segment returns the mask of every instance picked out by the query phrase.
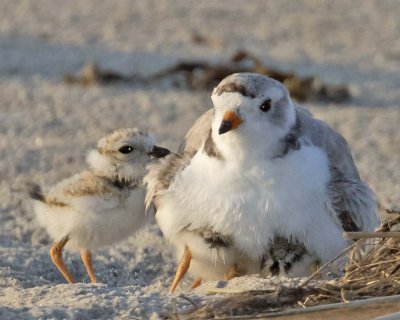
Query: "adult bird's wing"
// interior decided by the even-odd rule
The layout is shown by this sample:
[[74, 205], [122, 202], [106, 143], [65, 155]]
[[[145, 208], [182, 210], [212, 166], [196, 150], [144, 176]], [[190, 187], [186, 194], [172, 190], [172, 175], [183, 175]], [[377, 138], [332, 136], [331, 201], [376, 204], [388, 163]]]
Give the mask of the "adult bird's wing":
[[352, 158], [350, 149], [345, 139], [325, 123], [312, 117], [308, 111], [300, 107], [296, 107], [296, 109], [300, 124], [300, 135], [325, 151], [327, 155], [329, 162], [331, 178], [328, 188], [330, 202], [327, 205], [335, 219], [342, 227], [344, 231], [373, 231], [377, 226], [379, 222], [376, 213], [376, 203], [373, 191], [368, 186], [361, 178]]
[[194, 124], [190, 129], [186, 135], [184, 140], [179, 148], [179, 153], [187, 152], [193, 156], [206, 140], [211, 130], [211, 126], [214, 113], [214, 108], [211, 108], [199, 117]]
[[163, 191], [168, 189], [170, 185], [174, 180], [177, 174], [183, 170], [190, 162], [193, 157], [203, 144], [210, 134], [211, 128], [211, 124], [214, 113], [214, 109], [212, 108], [200, 116], [188, 132], [179, 148], [178, 154], [172, 153], [155, 163], [148, 166], [148, 173], [144, 179], [144, 183], [147, 184], [147, 191], [145, 203], [147, 208], [154, 204], [156, 211], [159, 204], [158, 201], [159, 196]]

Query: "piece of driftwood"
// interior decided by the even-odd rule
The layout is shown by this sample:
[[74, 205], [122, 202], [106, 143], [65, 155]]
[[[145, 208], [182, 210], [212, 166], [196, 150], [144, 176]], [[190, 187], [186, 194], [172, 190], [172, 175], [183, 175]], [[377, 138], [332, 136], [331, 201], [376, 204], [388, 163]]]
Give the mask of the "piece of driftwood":
[[85, 86], [98, 84], [103, 85], [119, 83], [126, 83], [149, 84], [165, 79], [169, 79], [173, 80], [178, 76], [183, 76], [184, 81], [173, 81], [174, 85], [182, 86], [192, 90], [212, 90], [222, 80], [229, 75], [240, 72], [252, 72], [266, 75], [284, 84], [288, 89], [293, 97], [299, 101], [318, 100], [329, 101], [339, 103], [346, 101], [350, 96], [349, 90], [343, 85], [334, 85], [325, 83], [316, 76], [311, 75], [302, 77], [292, 72], [284, 72], [264, 65], [261, 60], [252, 54], [243, 50], [239, 50], [226, 62], [218, 63], [196, 60], [179, 61], [174, 65], [149, 76], [145, 77], [137, 74], [127, 76], [111, 70], [103, 70], [97, 65], [93, 63], [89, 63], [83, 67], [78, 76], [67, 74], [63, 79], [70, 84], [80, 84]]
[[279, 317], [305, 315], [304, 319], [308, 319], [311, 313], [317, 313], [321, 314], [321, 312], [327, 311], [344, 310], [348, 310], [352, 309], [354, 311], [361, 312], [366, 309], [371, 308], [375, 309], [379, 306], [385, 305], [384, 306], [386, 312], [379, 314], [386, 314], [390, 312], [400, 308], [400, 295], [397, 295], [389, 297], [380, 297], [354, 301], [338, 303], [319, 305], [314, 306], [305, 308], [299, 308], [275, 312], [264, 314], [253, 315], [249, 316], [235, 316], [221, 317], [215, 318], [220, 320], [235, 319], [262, 319]]
[[331, 319], [349, 319], [353, 320], [357, 319], [370, 319], [377, 316], [386, 315], [392, 312], [399, 310], [400, 306], [400, 295], [389, 297], [381, 297], [355, 301], [319, 305], [301, 309], [299, 308], [269, 313], [250, 316], [232, 316], [216, 318], [220, 320], [235, 319], [266, 319], [271, 318], [304, 319], [322, 319], [326, 320]]
[[[400, 312], [394, 312], [396, 313], [386, 314], [387, 315], [377, 317], [372, 320], [396, 320], [400, 319]], [[396, 309], [398, 309], [398, 305], [397, 304]]]

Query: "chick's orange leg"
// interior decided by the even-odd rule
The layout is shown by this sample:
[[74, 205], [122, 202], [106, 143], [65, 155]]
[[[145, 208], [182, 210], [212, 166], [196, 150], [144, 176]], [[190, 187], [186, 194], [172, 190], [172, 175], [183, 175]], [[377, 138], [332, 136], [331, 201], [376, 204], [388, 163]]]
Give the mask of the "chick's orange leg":
[[96, 279], [93, 268], [92, 261], [91, 251], [86, 249], [85, 250], [81, 250], [80, 255], [81, 253], [81, 258], [89, 276], [92, 283], [96, 283]]
[[50, 250], [50, 256], [53, 263], [69, 283], [74, 283], [75, 281], [73, 277], [69, 271], [68, 270], [64, 263], [62, 255], [62, 250], [65, 245], [69, 240], [68, 236], [62, 239], [58, 242], [53, 245]]
[[189, 269], [192, 256], [191, 252], [187, 245], [185, 245], [185, 247], [183, 255], [177, 269], [176, 274], [170, 289], [170, 293], [174, 292], [177, 286], [188, 270]]

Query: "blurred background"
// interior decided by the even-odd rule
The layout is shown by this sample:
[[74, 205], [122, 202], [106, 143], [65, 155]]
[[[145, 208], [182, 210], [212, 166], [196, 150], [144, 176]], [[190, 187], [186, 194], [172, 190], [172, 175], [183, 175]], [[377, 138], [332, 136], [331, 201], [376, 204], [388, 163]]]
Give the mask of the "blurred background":
[[[100, 137], [116, 128], [136, 126], [154, 131], [160, 143], [175, 149], [196, 118], [211, 107], [210, 92], [220, 78], [231, 72], [249, 70], [276, 76], [288, 86], [298, 101], [345, 136], [350, 144], [362, 177], [370, 184], [377, 194], [380, 212], [400, 206], [400, 38], [400, 2], [395, 0], [357, 0], [315, 1], [311, 0], [249, 1], [232, 0], [214, 1], [165, 1], [161, 0], [130, 1], [1, 0], [0, 8], [0, 247], [7, 259], [2, 262], [4, 268], [18, 268], [16, 248], [26, 257], [49, 241], [46, 235], [38, 228], [30, 208], [26, 203], [24, 189], [28, 180], [50, 185], [84, 168], [86, 153]], [[150, 230], [147, 235], [149, 242], [140, 250], [151, 251], [152, 241], [162, 243], [156, 230]], [[172, 261], [169, 253], [154, 249], [158, 261]], [[62, 282], [46, 260], [48, 280]], [[162, 279], [162, 274], [174, 271], [157, 269], [150, 278]], [[138, 257], [132, 260], [132, 268], [146, 260]], [[116, 257], [115, 252], [104, 250], [104, 257]]]

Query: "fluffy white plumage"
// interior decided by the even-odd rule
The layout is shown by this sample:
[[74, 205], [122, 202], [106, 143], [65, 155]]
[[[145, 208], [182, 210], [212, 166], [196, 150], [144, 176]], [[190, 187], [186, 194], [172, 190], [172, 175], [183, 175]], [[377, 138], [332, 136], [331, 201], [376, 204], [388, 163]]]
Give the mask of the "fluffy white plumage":
[[86, 180], [90, 179], [100, 187], [102, 181], [94, 181], [98, 179], [89, 173], [85, 172], [63, 181], [59, 184], [46, 196], [62, 201], [64, 205], [58, 206], [54, 204], [35, 201], [34, 207], [38, 221], [47, 231], [53, 240], [60, 240], [67, 235], [70, 239], [65, 247], [79, 250], [86, 249], [94, 249], [115, 243], [131, 235], [145, 225], [147, 217], [145, 214], [144, 202], [145, 192], [141, 187], [130, 190], [122, 191], [115, 187], [109, 186], [99, 190], [96, 194], [69, 195], [64, 190], [73, 184], [79, 183], [82, 178]]
[[[68, 272], [63, 264], [61, 253], [63, 246], [81, 250], [88, 256], [91, 250], [103, 246], [112, 244], [125, 238], [141, 228], [149, 218], [145, 213], [144, 199], [146, 194], [141, 180], [146, 172], [146, 165], [150, 162], [151, 156], [164, 156], [170, 152], [166, 149], [155, 146], [155, 140], [152, 134], [140, 132], [136, 129], [120, 129], [99, 140], [96, 149], [89, 152], [87, 159], [91, 168], [62, 181], [45, 193], [36, 184], [31, 187], [30, 193], [34, 200], [34, 209], [39, 222], [56, 242], [51, 251], [53, 261], [69, 282], [73, 282], [73, 278]], [[91, 280], [95, 281], [94, 275], [88, 270]]]
[[[144, 204], [145, 193], [141, 181], [146, 171], [145, 167], [150, 160], [150, 153], [155, 143], [154, 137], [150, 134], [142, 133], [136, 129], [121, 129], [99, 141], [98, 148], [90, 151], [87, 158], [91, 169], [64, 180], [57, 184], [44, 195], [45, 201], [34, 201], [34, 207], [39, 222], [54, 240], [60, 240], [67, 235], [70, 239], [66, 246], [77, 249], [94, 249], [123, 239], [142, 227], [146, 220]], [[124, 145], [130, 145], [136, 149], [129, 154], [122, 154], [117, 150]], [[122, 187], [114, 184], [117, 180], [127, 184]]]
[[[343, 230], [350, 227], [370, 231], [377, 227], [376, 206], [373, 194], [366, 184], [360, 180], [345, 140], [325, 124], [312, 118], [307, 111], [294, 106], [286, 89], [279, 83], [267, 77], [255, 74], [235, 74], [223, 80], [213, 93], [214, 112], [209, 111], [198, 120], [189, 132], [180, 159], [173, 154], [159, 163], [151, 166], [145, 181], [148, 185], [147, 202], [154, 201], [157, 209], [156, 219], [165, 236], [175, 247], [179, 259], [186, 245], [191, 250], [192, 259], [189, 271], [195, 276], [204, 279], [222, 279], [234, 264], [241, 274], [259, 273], [266, 274], [288, 274], [294, 276], [303, 276], [309, 274], [314, 263], [323, 263], [335, 256], [349, 244], [342, 237]], [[214, 249], [203, 235], [203, 230], [209, 230], [230, 240]], [[282, 259], [275, 258], [282, 253], [275, 253], [277, 238], [296, 244], [296, 250], [289, 246], [283, 249]]]
[[326, 207], [326, 186], [330, 178], [326, 156], [317, 147], [304, 147], [299, 151], [280, 159], [269, 161], [264, 161], [249, 168], [243, 166], [243, 161], [224, 163], [216, 159], [209, 159], [205, 153], [199, 152], [193, 158], [190, 165], [178, 176], [163, 198], [163, 211], [157, 210], [156, 219], [167, 238], [171, 237], [178, 230], [190, 224], [190, 230], [202, 229], [207, 225], [215, 231], [227, 235], [234, 235], [235, 243], [239, 250], [247, 253], [251, 258], [256, 259], [265, 253], [265, 249], [273, 239], [276, 233], [288, 237], [292, 236], [305, 244], [308, 249], [317, 253], [324, 260], [328, 259], [339, 252], [346, 243], [342, 238], [342, 231], [335, 223]]

